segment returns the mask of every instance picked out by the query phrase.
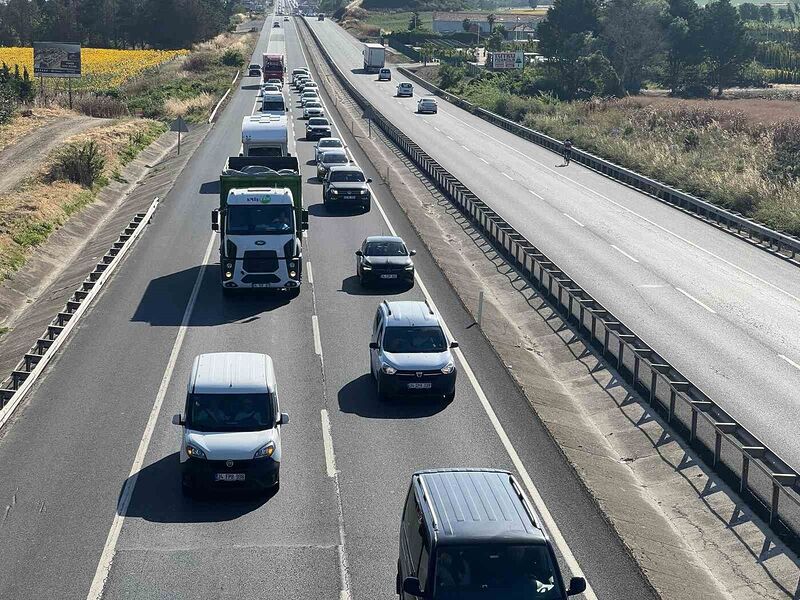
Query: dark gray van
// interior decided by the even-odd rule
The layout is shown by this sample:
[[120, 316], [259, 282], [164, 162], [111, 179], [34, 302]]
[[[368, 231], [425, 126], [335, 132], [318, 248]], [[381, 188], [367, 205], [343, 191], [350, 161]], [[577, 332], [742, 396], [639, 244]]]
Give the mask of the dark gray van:
[[578, 577], [571, 578], [569, 588], [565, 588], [551, 542], [540, 524], [540, 520], [515, 478], [508, 471], [480, 469], [444, 469], [421, 471], [413, 474], [402, 517], [396, 590], [401, 599], [470, 600], [563, 600], [586, 590], [585, 579]]

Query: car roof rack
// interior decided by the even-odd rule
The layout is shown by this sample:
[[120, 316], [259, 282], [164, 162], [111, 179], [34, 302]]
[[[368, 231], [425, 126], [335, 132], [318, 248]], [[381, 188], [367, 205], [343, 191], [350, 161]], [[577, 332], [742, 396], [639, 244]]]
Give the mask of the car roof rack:
[[439, 531], [439, 527], [435, 509], [430, 497], [426, 484], [421, 476], [417, 476], [416, 480], [421, 490], [423, 499], [426, 503], [431, 513], [432, 526], [435, 531]]
[[537, 520], [536, 516], [526, 497], [520, 488], [518, 483], [513, 476], [509, 475], [509, 480], [514, 490], [524, 507], [526, 512], [534, 525], [537, 529], [541, 529], [541, 527]]
[[435, 315], [435, 313], [433, 309], [429, 303], [428, 299], [426, 298], [424, 302], [429, 311], [429, 312], [431, 315]]
[[391, 315], [392, 315], [392, 313], [391, 309], [387, 300], [384, 300], [382, 303], [386, 308], [388, 314]]

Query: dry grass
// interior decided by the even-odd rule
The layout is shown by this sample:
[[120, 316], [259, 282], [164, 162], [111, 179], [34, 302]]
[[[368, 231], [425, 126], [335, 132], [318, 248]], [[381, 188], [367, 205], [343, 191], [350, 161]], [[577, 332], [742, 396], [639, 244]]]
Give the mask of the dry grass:
[[800, 102], [785, 100], [757, 99], [703, 100], [684, 100], [666, 97], [636, 96], [635, 101], [641, 106], [668, 107], [679, 105], [701, 110], [710, 109], [722, 109], [739, 112], [751, 123], [765, 125], [800, 119]]
[[51, 108], [36, 108], [32, 109], [29, 116], [24, 116], [19, 113], [8, 123], [4, 125], [0, 125], [0, 151], [15, 143], [29, 133], [57, 119], [65, 116], [75, 114], [70, 111], [56, 107]]
[[164, 103], [163, 110], [168, 117], [173, 119], [179, 116], [183, 116], [198, 111], [208, 111], [213, 105], [216, 99], [211, 94], [203, 93], [195, 97], [186, 99], [172, 98], [167, 99]]
[[43, 242], [73, 214], [94, 200], [97, 191], [107, 182], [108, 178], [114, 177], [124, 162], [130, 158], [132, 145], [141, 146], [142, 139], [149, 140], [157, 137], [164, 128], [163, 124], [148, 120], [129, 119], [94, 129], [90, 132], [71, 137], [65, 143], [82, 142], [91, 139], [98, 144], [106, 160], [104, 179], [93, 189], [88, 189], [76, 184], [63, 181], [50, 181], [48, 174], [59, 148], [44, 161], [39, 171], [24, 181], [10, 193], [0, 195], [0, 278], [6, 278], [23, 264], [32, 249]]

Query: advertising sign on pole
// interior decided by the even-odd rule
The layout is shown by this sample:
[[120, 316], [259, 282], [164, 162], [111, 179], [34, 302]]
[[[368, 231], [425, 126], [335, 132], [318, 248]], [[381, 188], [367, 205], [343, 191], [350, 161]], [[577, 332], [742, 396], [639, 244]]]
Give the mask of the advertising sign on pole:
[[515, 68], [515, 64], [516, 52], [492, 52], [488, 54], [487, 66], [493, 70], [510, 70]]
[[47, 77], [77, 78], [81, 76], [81, 45], [75, 44], [48, 42], [33, 42], [34, 56], [34, 76]]

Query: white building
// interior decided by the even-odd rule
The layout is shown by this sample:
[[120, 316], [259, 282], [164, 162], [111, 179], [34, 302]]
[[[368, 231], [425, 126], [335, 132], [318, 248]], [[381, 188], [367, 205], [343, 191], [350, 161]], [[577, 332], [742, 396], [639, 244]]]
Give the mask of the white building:
[[[490, 33], [490, 25], [487, 18], [490, 13], [484, 12], [435, 12], [433, 18], [433, 31], [442, 34], [464, 32], [464, 22], [468, 19], [471, 26], [470, 31], [476, 32], [479, 26], [481, 35]], [[521, 38], [527, 33], [535, 31], [536, 24], [544, 18], [542, 16], [530, 14], [495, 12], [495, 27], [501, 25], [509, 32], [517, 29]], [[513, 40], [513, 34], [508, 33], [509, 37]], [[525, 30], [525, 34], [520, 33]]]

